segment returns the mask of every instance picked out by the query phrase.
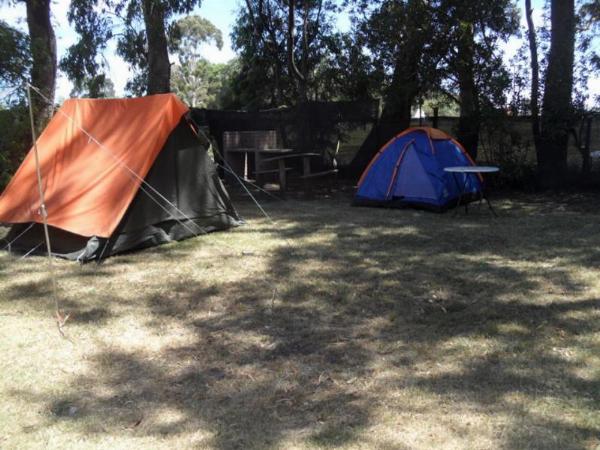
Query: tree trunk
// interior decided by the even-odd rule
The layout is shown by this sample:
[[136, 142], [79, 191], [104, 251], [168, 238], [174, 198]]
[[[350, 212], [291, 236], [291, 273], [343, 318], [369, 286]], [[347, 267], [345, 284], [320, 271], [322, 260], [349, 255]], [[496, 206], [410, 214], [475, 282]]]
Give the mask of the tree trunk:
[[418, 82], [415, 76], [418, 66], [421, 53], [420, 49], [413, 52], [413, 58], [398, 57], [395, 67], [391, 85], [385, 99], [385, 103], [380, 120], [372, 129], [348, 167], [348, 177], [358, 177], [381, 147], [397, 134], [410, 126], [411, 118], [411, 108], [419, 92]]
[[540, 145], [538, 152], [538, 180], [542, 188], [556, 188], [564, 184], [567, 167], [567, 159], [568, 137], [572, 119], [572, 100], [575, 29], [575, 15], [574, 0], [551, 0], [551, 40], [542, 106]]
[[47, 100], [34, 93], [32, 99], [35, 124], [38, 131], [42, 130], [52, 115], [55, 93], [57, 65], [56, 40], [50, 17], [50, 0], [26, 0], [27, 20], [30, 39], [30, 46], [32, 57], [31, 82], [33, 86], [39, 89], [46, 96]]
[[590, 148], [591, 142], [591, 128], [592, 124], [593, 116], [585, 117], [585, 115], [582, 119], [581, 130], [579, 141], [579, 148], [582, 155], [582, 175], [588, 178], [591, 172], [592, 165]]
[[458, 123], [458, 139], [473, 159], [477, 158], [478, 145], [480, 128], [480, 119], [479, 98], [475, 82], [474, 69], [474, 40], [473, 27], [471, 24], [467, 24], [460, 37], [458, 45], [458, 54], [457, 75], [459, 87], [460, 116]]
[[165, 18], [164, 9], [160, 0], [143, 0], [143, 8], [144, 18], [148, 47], [148, 70], [147, 91], [148, 95], [170, 92], [170, 66], [165, 26]]
[[540, 143], [540, 135], [539, 100], [539, 65], [537, 44], [535, 27], [533, 23], [532, 14], [531, 0], [525, 0], [526, 10], [526, 15], [528, 30], [528, 38], [530, 51], [531, 69], [531, 90], [530, 99], [531, 121], [532, 131], [537, 158], [540, 159], [539, 152], [541, 148]]

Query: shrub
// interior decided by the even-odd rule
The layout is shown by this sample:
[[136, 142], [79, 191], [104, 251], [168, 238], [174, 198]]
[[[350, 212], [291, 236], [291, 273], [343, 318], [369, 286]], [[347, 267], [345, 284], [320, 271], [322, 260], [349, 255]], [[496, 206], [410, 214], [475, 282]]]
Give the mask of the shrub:
[[498, 174], [492, 177], [488, 177], [488, 181], [496, 188], [511, 188], [525, 190], [535, 190], [535, 180], [536, 168], [535, 149], [527, 128], [528, 122], [510, 118], [503, 115], [498, 115], [484, 122], [480, 138], [480, 155], [478, 159], [480, 164], [488, 163], [499, 166], [501, 170]]
[[14, 172], [18, 167], [31, 145], [31, 134], [29, 125], [28, 110], [26, 106], [22, 104], [18, 104], [4, 109], [0, 109], [0, 189], [4, 189]]

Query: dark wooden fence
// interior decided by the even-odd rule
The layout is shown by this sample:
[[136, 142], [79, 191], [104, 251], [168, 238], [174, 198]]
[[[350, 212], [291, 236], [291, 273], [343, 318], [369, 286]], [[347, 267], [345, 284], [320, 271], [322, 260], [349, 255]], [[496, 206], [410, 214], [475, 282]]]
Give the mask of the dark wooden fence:
[[227, 111], [192, 108], [192, 115], [196, 123], [207, 128], [209, 132], [218, 144], [219, 148], [223, 148], [223, 133], [227, 131], [241, 131], [276, 130], [281, 138], [283, 145], [287, 148], [292, 148], [298, 151], [315, 151], [320, 152], [327, 148], [335, 147], [336, 143], [344, 138], [344, 133], [342, 125], [370, 126], [378, 121], [380, 113], [380, 100], [366, 100], [347, 102], [311, 102], [294, 107], [255, 111]]
[[[283, 146], [300, 151], [323, 152], [327, 149], [335, 148], [337, 143], [341, 143], [341, 164], [349, 164], [364, 141], [372, 127], [380, 120], [381, 105], [379, 100], [371, 100], [344, 102], [311, 102], [294, 107], [255, 111], [231, 111], [200, 109], [192, 108], [193, 119], [200, 125], [206, 128], [221, 149], [223, 145], [223, 132], [231, 131], [276, 130]], [[529, 117], [511, 117], [503, 116], [502, 120], [492, 121], [483, 127], [480, 138], [480, 161], [518, 165], [535, 165], [535, 157]], [[587, 114], [585, 121], [575, 125], [573, 136], [578, 135], [579, 143], [575, 138], [570, 139], [569, 161], [572, 166], [589, 166], [593, 169], [598, 169], [600, 165], [599, 159], [585, 161], [587, 153], [600, 151], [600, 114]], [[432, 116], [412, 120], [411, 126], [435, 126], [455, 136], [458, 121], [458, 117]], [[587, 149], [582, 149], [582, 145], [587, 145]], [[591, 168], [586, 167], [583, 172]]]

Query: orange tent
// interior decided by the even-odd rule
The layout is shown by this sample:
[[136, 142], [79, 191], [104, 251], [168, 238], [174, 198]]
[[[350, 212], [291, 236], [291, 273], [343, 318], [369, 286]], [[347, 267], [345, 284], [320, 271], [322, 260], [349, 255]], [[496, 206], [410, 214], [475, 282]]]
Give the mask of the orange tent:
[[[136, 196], [141, 193], [140, 186], [169, 140], [183, 140], [197, 149], [197, 154], [206, 154], [186, 120], [187, 108], [173, 93], [131, 99], [72, 99], [66, 101], [50, 122], [37, 141], [49, 225], [55, 229], [86, 238], [94, 237], [108, 240], [117, 231]], [[0, 222], [11, 224], [42, 223], [37, 183], [34, 152], [30, 151], [1, 196], [0, 201]], [[181, 213], [174, 205], [162, 205]], [[189, 170], [200, 169], [191, 166]], [[211, 182], [221, 183], [211, 178]], [[160, 201], [159, 195], [154, 201]]]

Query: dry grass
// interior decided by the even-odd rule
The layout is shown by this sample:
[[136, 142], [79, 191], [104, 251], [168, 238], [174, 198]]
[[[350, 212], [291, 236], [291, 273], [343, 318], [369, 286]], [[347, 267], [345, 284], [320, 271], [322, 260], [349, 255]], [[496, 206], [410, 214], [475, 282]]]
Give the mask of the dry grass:
[[73, 315], [65, 329], [71, 341], [60, 338], [53, 324], [49, 276], [45, 259], [0, 255], [0, 336], [2, 363], [0, 370], [0, 448], [328, 448], [526, 448], [595, 449], [600, 443], [600, 196], [564, 198], [526, 197], [496, 202], [501, 217], [494, 219], [483, 209], [464, 215], [348, 207], [348, 198], [266, 204], [278, 224], [262, 219], [247, 201], [236, 202], [249, 223], [231, 232], [214, 234], [142, 252], [111, 258], [100, 266], [59, 262], [57, 266], [60, 303]]

